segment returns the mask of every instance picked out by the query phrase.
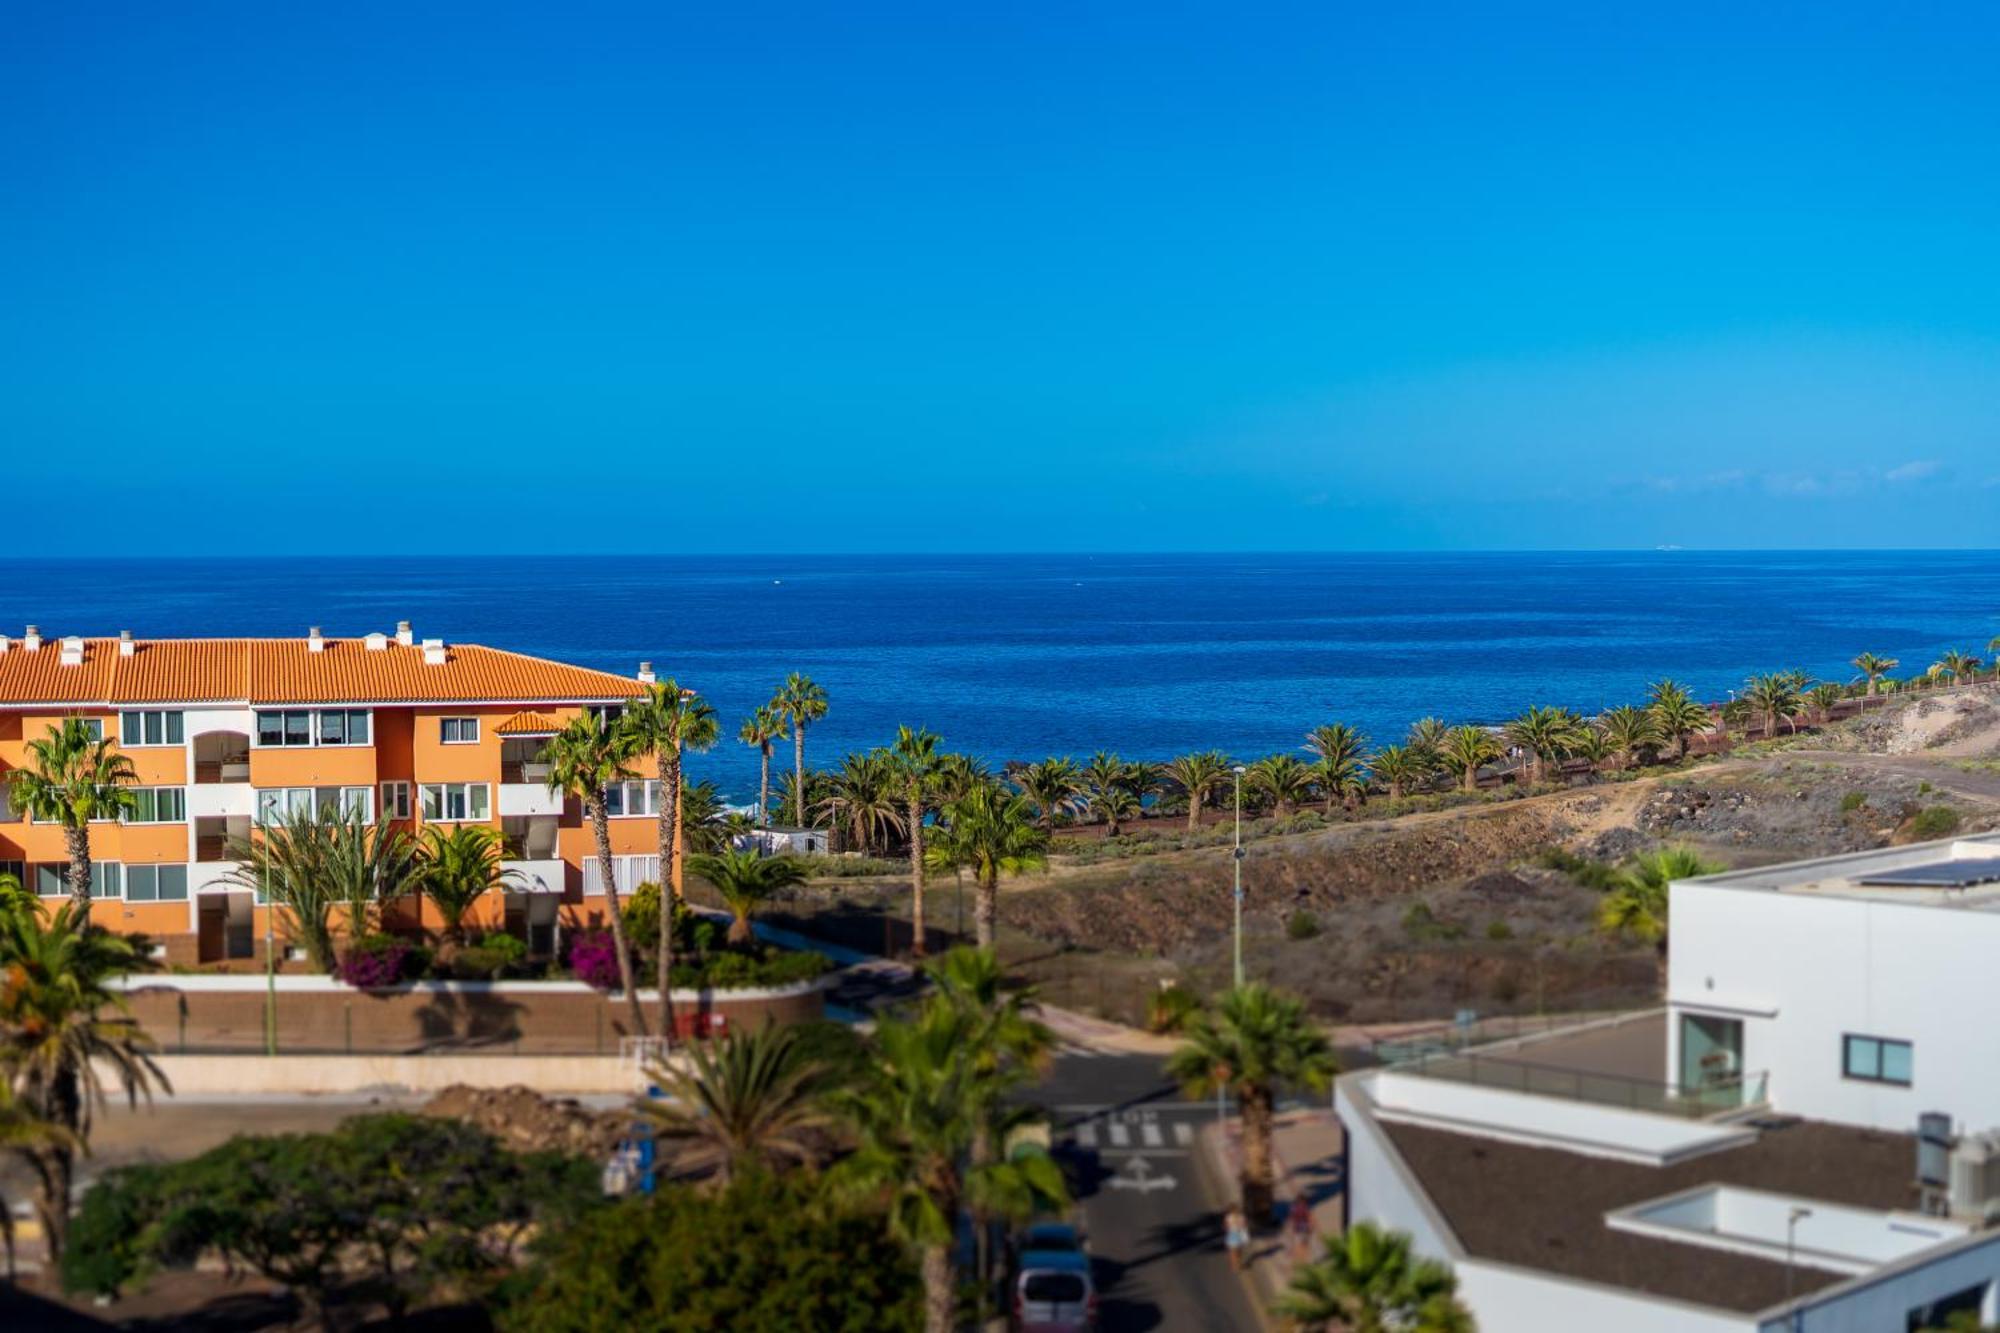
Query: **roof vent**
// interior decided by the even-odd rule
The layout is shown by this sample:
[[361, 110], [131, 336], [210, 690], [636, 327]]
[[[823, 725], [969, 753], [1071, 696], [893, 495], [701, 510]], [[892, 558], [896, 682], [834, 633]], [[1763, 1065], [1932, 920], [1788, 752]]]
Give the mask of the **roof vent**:
[[424, 664], [429, 665], [441, 665], [445, 663], [447, 657], [445, 644], [442, 639], [424, 639], [422, 645]]
[[26, 651], [33, 652], [38, 651], [41, 643], [41, 637], [37, 626], [31, 624], [26, 627], [22, 645]]
[[307, 645], [310, 652], [317, 653], [324, 652], [325, 642], [320, 626], [311, 626], [307, 638]]
[[81, 637], [72, 635], [63, 638], [60, 642], [60, 666], [75, 666], [82, 664], [84, 653], [84, 642]]
[[395, 637], [399, 645], [406, 647], [412, 646], [414, 639], [411, 622], [407, 620], [401, 620], [397, 622]]
[[652, 662], [642, 660], [639, 664], [636, 678], [640, 684], [650, 685], [655, 683], [656, 678]]
[[365, 646], [367, 651], [385, 651], [388, 641], [388, 636], [380, 632], [371, 632], [364, 638]]
[[135, 644], [131, 630], [121, 630], [119, 639], [118, 650], [120, 655], [126, 657], [133, 656], [135, 649]]

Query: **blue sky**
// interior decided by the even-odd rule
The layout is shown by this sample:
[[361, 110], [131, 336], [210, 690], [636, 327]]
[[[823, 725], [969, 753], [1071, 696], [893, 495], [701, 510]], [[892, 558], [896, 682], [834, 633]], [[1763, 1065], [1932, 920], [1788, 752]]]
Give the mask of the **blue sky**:
[[2000, 545], [2000, 11], [1975, 6], [909, 6], [101, 5], [10, 5], [0, 80], [0, 440], [10, 481], [37, 494], [88, 487], [108, 521], [15, 528], [37, 551], [668, 551]]

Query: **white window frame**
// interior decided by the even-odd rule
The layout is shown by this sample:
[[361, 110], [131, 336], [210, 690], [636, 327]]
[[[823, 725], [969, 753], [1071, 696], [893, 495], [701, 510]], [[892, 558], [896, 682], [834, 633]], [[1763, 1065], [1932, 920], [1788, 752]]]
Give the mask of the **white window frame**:
[[[419, 783], [419, 807], [424, 823], [489, 823], [492, 818], [491, 784], [482, 782]], [[452, 814], [454, 795], [461, 801], [464, 814]], [[484, 812], [474, 813], [475, 803]], [[477, 801], [472, 797], [475, 790], [479, 793]]]
[[[661, 797], [661, 785], [657, 779], [631, 779], [609, 785], [606, 789], [607, 818], [658, 818]], [[634, 808], [633, 796], [638, 796], [638, 808]], [[619, 806], [614, 811], [611, 807], [614, 798]]]
[[331, 813], [345, 818], [358, 798], [364, 823], [374, 823], [374, 787], [365, 785], [301, 787], [259, 787], [254, 792], [253, 821], [259, 827], [271, 827], [270, 815], [286, 818], [301, 808]]
[[[185, 743], [185, 728], [184, 713], [180, 710], [142, 709], [126, 709], [119, 712], [119, 745], [125, 749], [156, 748], [182, 748]], [[148, 722], [158, 719], [159, 740], [145, 740]], [[137, 719], [137, 737], [127, 736], [126, 725], [127, 719]], [[167, 735], [170, 728], [182, 732], [181, 738], [169, 739]]]
[[[639, 884], [648, 881], [659, 882], [659, 859], [657, 855], [613, 856], [613, 873], [619, 892], [624, 895], [634, 892]], [[593, 854], [584, 861], [583, 886], [584, 897], [604, 896], [600, 859]]]
[[[254, 709], [250, 736], [252, 749], [295, 750], [313, 748], [370, 748], [373, 744], [373, 710], [366, 708], [327, 708], [268, 707]], [[306, 740], [296, 744], [281, 740], [275, 744], [266, 743], [263, 738], [262, 718], [273, 714], [280, 718], [279, 733], [281, 737], [285, 734], [284, 717], [303, 713], [307, 719]], [[343, 716], [343, 734], [350, 734], [352, 718], [356, 715], [363, 717], [368, 739], [360, 740], [322, 741], [322, 717], [335, 714]]]
[[[141, 793], [148, 793], [154, 801], [155, 811], [152, 817], [140, 817], [136, 811], [125, 816], [123, 821], [132, 825], [170, 825], [187, 823], [187, 793], [185, 787], [167, 785], [163, 786], [138, 786], [130, 789], [136, 801]], [[158, 800], [161, 793], [169, 793], [178, 798], [179, 812], [175, 818], [161, 818], [158, 814]]]
[[[91, 895], [93, 899], [123, 899], [123, 863], [115, 860], [93, 860], [91, 864]], [[40, 897], [50, 899], [67, 897], [69, 893], [66, 862], [37, 862], [28, 867], [38, 884], [39, 870], [45, 866], [56, 870], [57, 892], [43, 893], [32, 884], [23, 883], [25, 887]]]
[[477, 745], [480, 741], [479, 717], [475, 716], [450, 716], [439, 718], [439, 736], [441, 745]]
[[[123, 887], [126, 902], [152, 903], [156, 902], [179, 903], [187, 901], [190, 895], [188, 868], [184, 862], [127, 864], [123, 869]], [[182, 873], [180, 892], [173, 896], [162, 896], [159, 891], [158, 882], [162, 871], [176, 870]], [[146, 871], [155, 883], [151, 895], [143, 897], [133, 895], [134, 876]]]
[[391, 820], [410, 820], [413, 816], [412, 783], [402, 780], [391, 780], [380, 783], [380, 809], [384, 818]]

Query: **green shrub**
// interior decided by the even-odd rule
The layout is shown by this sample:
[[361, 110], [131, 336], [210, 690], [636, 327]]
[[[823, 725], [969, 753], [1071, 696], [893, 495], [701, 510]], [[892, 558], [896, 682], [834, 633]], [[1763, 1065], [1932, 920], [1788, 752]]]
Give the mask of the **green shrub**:
[[1301, 909], [1292, 913], [1286, 923], [1286, 933], [1288, 938], [1294, 941], [1309, 940], [1319, 935], [1321, 930], [1320, 922], [1314, 913]]
[[454, 978], [470, 980], [494, 979], [510, 969], [517, 967], [525, 960], [527, 949], [526, 943], [517, 937], [499, 932], [492, 932], [482, 937], [476, 944], [459, 950], [451, 959], [451, 970]]
[[1463, 927], [1439, 918], [1426, 903], [1419, 901], [1408, 908], [1402, 919], [1402, 928], [1412, 941], [1427, 942], [1439, 942], [1457, 939], [1463, 936]]
[[1496, 919], [1488, 924], [1485, 934], [1488, 940], [1498, 942], [1511, 940], [1514, 935], [1512, 928], [1505, 920]]
[[1147, 1030], [1157, 1034], [1179, 1033], [1200, 1007], [1200, 1000], [1191, 989], [1176, 982], [1170, 982], [1161, 986], [1149, 1000], [1147, 1016]]
[[1912, 817], [1908, 825], [1910, 834], [1920, 840], [1948, 837], [1959, 829], [1961, 822], [1960, 814], [1949, 806], [1933, 805], [1922, 810]]
[[1934, 789], [1933, 784], [1927, 780], [1919, 782], [1918, 790], [1919, 794], [1930, 794]]
[[692, 955], [677, 963], [671, 973], [671, 984], [677, 989], [714, 989], [719, 990], [776, 987], [812, 980], [832, 968], [831, 960], [818, 952], [781, 950], [764, 945]]
[[1840, 809], [1842, 813], [1853, 813], [1867, 805], [1867, 797], [1865, 793], [1860, 791], [1850, 791], [1843, 796], [1840, 803]]
[[1545, 850], [1538, 859], [1542, 866], [1565, 873], [1579, 886], [1606, 893], [1617, 886], [1618, 872], [1610, 865], [1574, 854], [1561, 847], [1552, 847]]

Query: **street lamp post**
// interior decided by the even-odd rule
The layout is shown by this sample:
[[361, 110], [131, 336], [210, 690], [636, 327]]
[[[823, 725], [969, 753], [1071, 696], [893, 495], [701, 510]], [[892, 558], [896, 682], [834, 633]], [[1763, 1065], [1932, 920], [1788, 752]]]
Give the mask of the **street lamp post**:
[[1795, 1206], [1789, 1209], [1787, 1220], [1786, 1268], [1786, 1297], [1787, 1303], [1793, 1298], [1795, 1250], [1795, 1233], [1798, 1222], [1813, 1215], [1811, 1208]]
[[1240, 988], [1244, 983], [1242, 924], [1244, 893], [1242, 881], [1242, 863], [1244, 856], [1241, 837], [1242, 827], [1242, 783], [1245, 767], [1241, 764], [1233, 766], [1234, 782], [1235, 828], [1233, 853], [1234, 887], [1233, 891], [1234, 985]]

